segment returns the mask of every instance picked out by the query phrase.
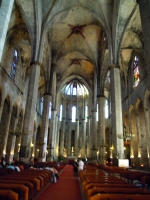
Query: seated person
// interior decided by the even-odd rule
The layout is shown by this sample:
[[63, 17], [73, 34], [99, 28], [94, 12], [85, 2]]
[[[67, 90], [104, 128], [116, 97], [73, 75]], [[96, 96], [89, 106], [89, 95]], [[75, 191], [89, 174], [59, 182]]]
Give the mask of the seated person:
[[13, 164], [9, 164], [8, 166], [7, 164], [7, 168], [13, 169], [15, 172], [15, 168]]
[[58, 172], [52, 165], [51, 168], [52, 168], [57, 179], [59, 179]]

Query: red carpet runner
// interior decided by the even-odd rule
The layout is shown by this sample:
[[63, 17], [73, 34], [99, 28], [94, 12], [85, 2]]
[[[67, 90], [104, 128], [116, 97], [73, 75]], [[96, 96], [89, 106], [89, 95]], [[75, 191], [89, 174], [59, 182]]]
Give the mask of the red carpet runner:
[[62, 173], [60, 174], [59, 178], [56, 183], [52, 183], [35, 199], [38, 200], [82, 200], [82, 197], [80, 189], [79, 182], [78, 178], [74, 177], [73, 174], [73, 169], [71, 165], [67, 165], [69, 166], [66, 166]]

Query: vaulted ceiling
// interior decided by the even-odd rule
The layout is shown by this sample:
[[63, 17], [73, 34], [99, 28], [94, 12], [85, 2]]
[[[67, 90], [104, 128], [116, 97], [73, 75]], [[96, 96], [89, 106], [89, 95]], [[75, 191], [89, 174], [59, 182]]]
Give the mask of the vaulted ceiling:
[[[130, 60], [132, 50], [138, 49], [142, 48], [141, 24], [138, 6], [135, 0], [126, 1], [122, 0], [113, 1], [115, 0], [60, 0], [16, 0], [13, 16], [14, 16], [11, 20], [8, 33], [9, 33], [9, 41], [14, 41], [12, 35], [18, 34], [17, 36], [18, 40], [27, 46], [30, 44], [31, 50], [26, 46], [25, 60], [39, 60], [42, 64], [42, 69], [39, 87], [43, 87], [50, 82], [51, 73], [55, 70], [57, 79], [57, 87], [62, 87], [61, 83], [65, 84], [69, 77], [73, 77], [68, 80], [80, 78], [80, 82], [86, 82], [92, 91], [96, 85], [98, 93], [103, 93], [106, 87], [108, 93], [108, 81], [105, 79], [108, 78], [108, 72], [110, 64], [118, 64], [122, 70], [123, 66], [124, 61], [126, 68]], [[17, 25], [17, 33], [15, 30]]]

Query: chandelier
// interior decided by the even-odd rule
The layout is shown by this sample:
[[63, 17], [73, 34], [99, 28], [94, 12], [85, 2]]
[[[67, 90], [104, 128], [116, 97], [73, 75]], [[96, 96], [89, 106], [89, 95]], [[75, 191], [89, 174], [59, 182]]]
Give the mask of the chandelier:
[[119, 134], [117, 135], [119, 139], [122, 139], [129, 140], [134, 137], [136, 136], [133, 134], [131, 134], [129, 133], [125, 123], [124, 122], [123, 130], [123, 134]]

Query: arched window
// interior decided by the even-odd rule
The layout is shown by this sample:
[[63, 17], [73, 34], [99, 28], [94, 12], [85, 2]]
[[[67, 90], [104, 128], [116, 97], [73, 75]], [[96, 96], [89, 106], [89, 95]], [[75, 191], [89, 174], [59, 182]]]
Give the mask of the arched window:
[[63, 109], [62, 105], [60, 105], [60, 121], [62, 121], [62, 109]]
[[108, 100], [105, 100], [105, 117], [107, 120], [108, 116]]
[[43, 101], [44, 101], [43, 97], [41, 97], [40, 108], [40, 112], [41, 116], [43, 112]]
[[50, 101], [49, 106], [49, 119], [51, 119], [51, 115], [52, 103]]
[[73, 87], [73, 95], [77, 95], [77, 88], [75, 87]]
[[139, 66], [138, 61], [138, 57], [136, 56], [134, 56], [133, 68], [134, 76], [134, 83], [133, 87], [135, 87], [139, 84], [140, 80]]
[[99, 115], [98, 111], [99, 111], [98, 105], [97, 103], [97, 108], [96, 117], [96, 121], [100, 120], [99, 119]]
[[72, 108], [72, 122], [77, 122], [75, 121], [76, 119], [76, 107], [74, 105]]
[[86, 123], [88, 120], [88, 106], [85, 106], [85, 113]]
[[13, 58], [11, 66], [10, 78], [13, 79], [15, 78], [16, 70], [17, 70], [18, 60], [18, 54], [17, 50], [14, 50], [13, 53]]

